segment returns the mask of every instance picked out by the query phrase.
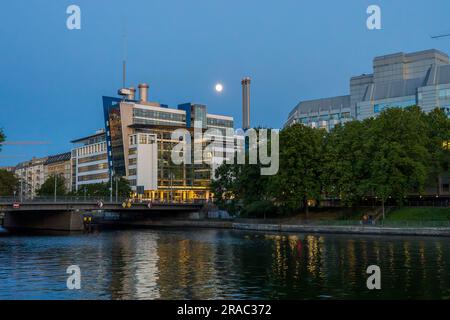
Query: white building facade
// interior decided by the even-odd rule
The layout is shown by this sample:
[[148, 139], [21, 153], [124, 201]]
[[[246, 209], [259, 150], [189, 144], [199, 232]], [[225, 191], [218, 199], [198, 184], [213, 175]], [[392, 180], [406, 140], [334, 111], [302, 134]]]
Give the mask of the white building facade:
[[99, 130], [93, 135], [71, 141], [78, 146], [72, 149], [72, 190], [77, 191], [83, 188], [84, 185], [108, 182], [109, 180], [109, 171], [105, 133], [103, 130]]

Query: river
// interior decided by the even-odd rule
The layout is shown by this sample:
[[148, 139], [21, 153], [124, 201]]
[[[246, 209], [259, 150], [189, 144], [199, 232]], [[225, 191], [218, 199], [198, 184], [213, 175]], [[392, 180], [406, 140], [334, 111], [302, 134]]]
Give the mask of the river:
[[[0, 299], [356, 299], [394, 299], [413, 298], [417, 299], [450, 298], [450, 238], [338, 235], [285, 234], [206, 229], [156, 229], [105, 231], [89, 234], [53, 235], [11, 235], [0, 229]], [[381, 269], [381, 290], [368, 290], [366, 284], [366, 268], [370, 265], [378, 265]], [[66, 268], [72, 265], [79, 265], [81, 272], [81, 290], [68, 290]]]

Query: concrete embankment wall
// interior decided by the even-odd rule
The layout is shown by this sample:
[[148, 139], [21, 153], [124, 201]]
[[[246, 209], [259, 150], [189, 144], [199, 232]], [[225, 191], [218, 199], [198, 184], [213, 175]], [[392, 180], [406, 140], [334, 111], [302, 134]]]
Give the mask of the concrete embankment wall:
[[[322, 233], [345, 234], [383, 235], [399, 235], [422, 236], [441, 236], [450, 237], [450, 228], [400, 228], [384, 227], [362, 226], [324, 226], [281, 224], [253, 223], [247, 223], [231, 221], [209, 220], [174, 220], [159, 219], [155, 220], [150, 220], [129, 222], [124, 224], [131, 227], [163, 227], [186, 228], [214, 228], [271, 232], [302, 233]], [[118, 225], [124, 225], [123, 222]]]
[[445, 236], [450, 237], [450, 228], [403, 228], [381, 227], [359, 226], [318, 226], [271, 224], [257, 224], [233, 223], [233, 228], [243, 230], [269, 231], [288, 232], [314, 233], [357, 234], [386, 235], [406, 235], [429, 236]]

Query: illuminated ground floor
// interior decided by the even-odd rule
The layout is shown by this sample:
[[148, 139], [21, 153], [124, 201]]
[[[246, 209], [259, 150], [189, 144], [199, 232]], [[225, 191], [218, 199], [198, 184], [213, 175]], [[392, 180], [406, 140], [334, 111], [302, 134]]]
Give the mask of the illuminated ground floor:
[[156, 201], [167, 202], [171, 201], [180, 202], [187, 202], [201, 200], [209, 200], [213, 197], [213, 193], [208, 189], [203, 187], [193, 188], [188, 188], [175, 187], [171, 188], [163, 188], [156, 190], [145, 190], [143, 194], [138, 194], [135, 192], [133, 192], [132, 197], [136, 199], [147, 201]]

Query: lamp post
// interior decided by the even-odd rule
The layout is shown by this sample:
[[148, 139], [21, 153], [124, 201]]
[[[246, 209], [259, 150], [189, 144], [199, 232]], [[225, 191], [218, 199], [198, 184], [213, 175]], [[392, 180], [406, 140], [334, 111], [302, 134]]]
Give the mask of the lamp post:
[[110, 179], [110, 203], [114, 202], [113, 201], [113, 180], [114, 172], [111, 168]]
[[115, 202], [118, 203], [118, 178], [116, 175], [115, 180], [116, 184], [115, 197]]
[[170, 202], [173, 202], [173, 183], [174, 173], [173, 175], [172, 171], [170, 171]]
[[23, 202], [23, 176], [21, 176], [20, 183], [21, 183], [20, 186], [20, 202]]
[[55, 172], [54, 177], [54, 201], [56, 204], [57, 190], [57, 176]]

